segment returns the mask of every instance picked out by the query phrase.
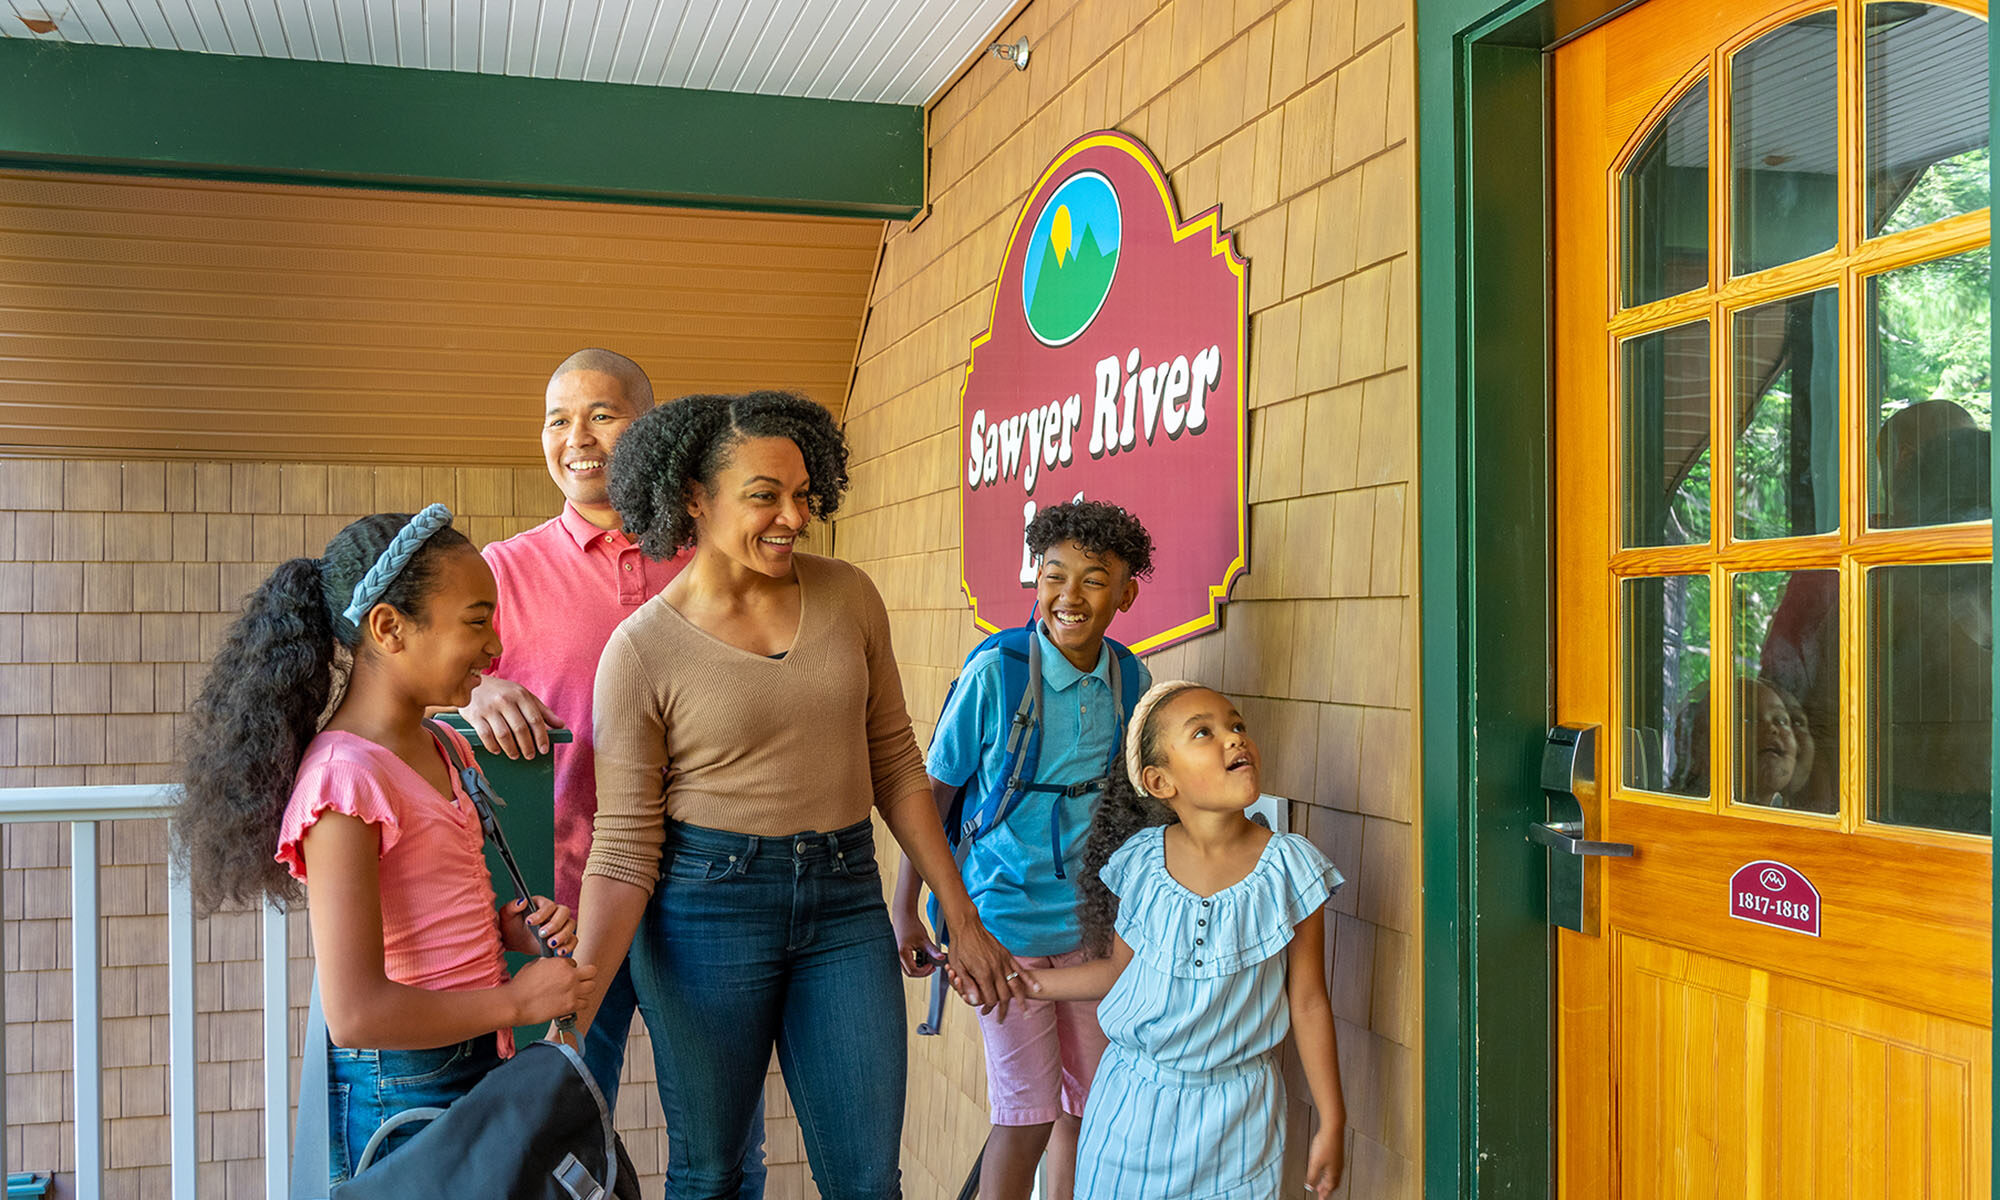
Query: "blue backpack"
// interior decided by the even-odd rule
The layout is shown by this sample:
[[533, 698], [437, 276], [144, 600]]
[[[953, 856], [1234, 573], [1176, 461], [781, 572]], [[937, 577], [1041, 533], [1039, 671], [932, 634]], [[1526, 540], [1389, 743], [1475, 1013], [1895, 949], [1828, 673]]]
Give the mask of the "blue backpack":
[[[966, 658], [965, 667], [990, 650], [1000, 654], [1002, 695], [1014, 713], [1007, 730], [999, 780], [984, 794], [975, 794], [979, 772], [954, 795], [944, 823], [948, 842], [961, 869], [972, 843], [1008, 819], [1029, 794], [1040, 793], [1071, 800], [1103, 789], [1112, 773], [1122, 769], [1125, 723], [1140, 697], [1140, 675], [1130, 650], [1108, 637], [1103, 642], [1111, 651], [1108, 680], [1118, 703], [1115, 732], [1104, 774], [1066, 786], [1035, 781], [1042, 744], [1042, 639], [1037, 636], [1037, 622], [1003, 629], [985, 638]], [[1061, 807], [1057, 804], [1051, 814], [1049, 839], [1056, 878], [1066, 878], [1060, 823]], [[931, 923], [941, 942], [949, 938], [931, 898]], [[947, 694], [945, 711], [964, 676], [964, 669]]]

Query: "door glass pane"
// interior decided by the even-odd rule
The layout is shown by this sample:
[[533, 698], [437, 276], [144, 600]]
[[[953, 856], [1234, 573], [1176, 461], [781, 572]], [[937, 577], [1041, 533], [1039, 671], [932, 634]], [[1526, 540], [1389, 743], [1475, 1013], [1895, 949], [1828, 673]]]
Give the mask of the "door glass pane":
[[1623, 179], [1624, 237], [1623, 303], [1630, 307], [1706, 286], [1708, 276], [1708, 137], [1709, 89], [1706, 77], [1692, 86], [1673, 106], [1646, 139], [1627, 168]]
[[1869, 483], [1871, 524], [1877, 527], [1908, 527], [1990, 519], [1991, 513], [1990, 249], [1982, 249], [1889, 272], [1867, 281], [1871, 446]]
[[1633, 547], [1699, 544], [1710, 540], [1709, 323], [1704, 320], [1626, 340], [1621, 349], [1621, 387], [1623, 395], [1623, 544]]
[[1871, 772], [1868, 801], [1869, 818], [1880, 823], [1985, 834], [1991, 829], [1992, 646], [1991, 565], [1983, 563], [1882, 567], [1868, 576], [1869, 606]]
[[1839, 656], [1838, 572], [1831, 570], [1746, 572], [1733, 577], [1731, 606], [1737, 686], [1733, 794], [1736, 803], [1823, 813], [1838, 812], [1838, 690]]
[[1780, 26], [1735, 54], [1731, 61], [1731, 212], [1733, 273], [1741, 275], [1797, 260], [1833, 247], [1837, 240], [1839, 197], [1837, 30], [1834, 11], [1829, 9]]
[[1750, 539], [1805, 535], [1834, 531], [1839, 523], [1838, 455], [1839, 325], [1838, 290], [1831, 288], [1739, 312], [1732, 320], [1736, 420], [1735, 465], [1735, 538]]
[[1709, 755], [1710, 581], [1706, 574], [1629, 579], [1622, 584], [1624, 707], [1623, 781], [1628, 788], [1692, 797], [1708, 796]]
[[1867, 214], [1870, 236], [1910, 229], [1990, 204], [1987, 23], [1969, 14], [1939, 6], [1893, 1], [1868, 5], [1865, 37]]

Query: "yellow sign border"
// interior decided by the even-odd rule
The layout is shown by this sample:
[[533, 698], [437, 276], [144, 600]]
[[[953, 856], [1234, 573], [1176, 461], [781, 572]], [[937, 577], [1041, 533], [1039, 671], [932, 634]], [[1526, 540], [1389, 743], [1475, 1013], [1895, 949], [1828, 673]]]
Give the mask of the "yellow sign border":
[[[972, 341], [965, 378], [959, 390], [958, 441], [963, 444], [965, 393], [975, 369], [978, 348], [990, 340], [996, 322], [1000, 285], [1030, 207], [1065, 164], [1087, 150], [1106, 147], [1126, 153], [1143, 167], [1155, 185], [1176, 245], [1206, 230], [1210, 236], [1210, 256], [1223, 258], [1237, 283], [1236, 364], [1234, 384], [1237, 423], [1236, 474], [1236, 551], [1219, 584], [1208, 585], [1208, 609], [1206, 614], [1128, 646], [1137, 655], [1199, 634], [1216, 624], [1218, 609], [1247, 565], [1247, 470], [1248, 428], [1247, 405], [1247, 262], [1235, 249], [1232, 238], [1220, 228], [1220, 203], [1183, 224], [1176, 221], [1176, 206], [1165, 176], [1147, 147], [1128, 135], [1109, 129], [1082, 135], [1058, 154], [1030, 188], [1010, 233], [993, 290], [987, 326]], [[961, 591], [971, 608], [975, 626], [988, 634], [1003, 628], [982, 617], [966, 576], [965, 487], [961, 472], [955, 484], [959, 513]]]

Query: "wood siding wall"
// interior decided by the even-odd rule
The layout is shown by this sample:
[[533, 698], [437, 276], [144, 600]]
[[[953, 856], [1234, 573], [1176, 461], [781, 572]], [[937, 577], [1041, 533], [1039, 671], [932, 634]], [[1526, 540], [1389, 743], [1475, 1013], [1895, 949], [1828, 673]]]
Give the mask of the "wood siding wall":
[[882, 222], [241, 184], [0, 171], [0, 454], [281, 461], [500, 464], [538, 461], [521, 398], [539, 396], [552, 366], [581, 345], [610, 345], [645, 365], [660, 397], [759, 386], [797, 389], [839, 412], [846, 393], [863, 305], [880, 246]]
[[[1152, 656], [1154, 676], [1200, 678], [1238, 697], [1264, 749], [1268, 790], [1294, 797], [1293, 825], [1327, 851], [1351, 881], [1333, 902], [1330, 978], [1350, 1120], [1347, 1196], [1375, 1200], [1419, 1195], [1421, 1122], [1415, 777], [1416, 533], [1414, 496], [1412, 43], [1408, 0], [1034, 0], [1000, 36], [1032, 43], [1028, 70], [981, 60], [933, 106], [929, 216], [890, 230], [846, 416], [854, 454], [854, 491], [836, 524], [838, 553], [863, 565], [883, 587], [914, 715], [925, 731], [975, 634], [958, 586], [957, 405], [972, 337], [984, 327], [1007, 235], [1040, 169], [1076, 135], [1110, 126], [1141, 138], [1167, 168], [1183, 214], [1217, 204], [1250, 262], [1251, 568], [1224, 609], [1221, 631]], [[975, 1019], [956, 1008], [942, 1037], [913, 1040], [904, 1167], [908, 1196], [953, 1197], [986, 1132], [984, 1063]], [[1290, 1125], [1295, 1161], [1304, 1154], [1307, 1091], [1293, 1068]], [[906, 998], [914, 1025], [924, 990], [911, 984]]]

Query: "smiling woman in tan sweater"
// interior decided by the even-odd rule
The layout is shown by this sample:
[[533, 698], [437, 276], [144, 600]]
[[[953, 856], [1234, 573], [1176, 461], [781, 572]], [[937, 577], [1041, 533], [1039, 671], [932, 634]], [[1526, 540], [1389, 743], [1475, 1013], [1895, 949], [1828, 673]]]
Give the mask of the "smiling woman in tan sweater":
[[694, 546], [687, 568], [615, 631], [599, 664], [593, 709], [599, 810], [579, 907], [578, 959], [613, 973], [630, 947], [635, 984], [651, 1030], [669, 1141], [668, 1200], [736, 1196], [745, 1144], [774, 1045], [824, 1200], [884, 1200], [901, 1195], [897, 1161], [906, 1083], [903, 1001], [869, 816], [876, 809], [939, 899], [954, 932], [954, 963], [983, 997], [1023, 995], [1009, 955], [978, 923], [944, 839], [904, 703], [884, 605], [872, 582], [854, 566], [795, 550], [808, 521], [832, 514], [846, 485], [846, 444], [828, 412], [801, 396], [764, 392], [683, 398], [640, 417], [620, 439], [611, 464], [611, 497], [630, 532], [655, 559]]

